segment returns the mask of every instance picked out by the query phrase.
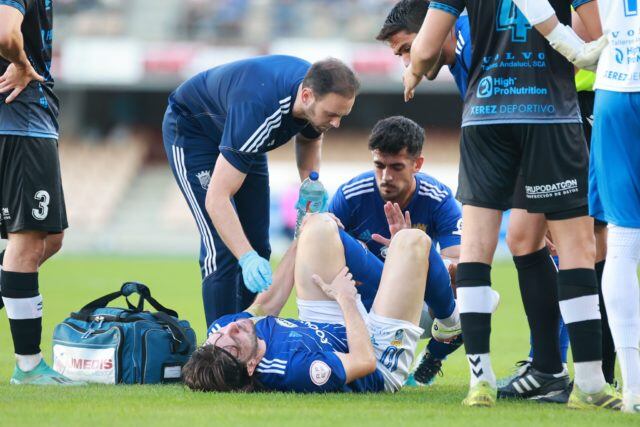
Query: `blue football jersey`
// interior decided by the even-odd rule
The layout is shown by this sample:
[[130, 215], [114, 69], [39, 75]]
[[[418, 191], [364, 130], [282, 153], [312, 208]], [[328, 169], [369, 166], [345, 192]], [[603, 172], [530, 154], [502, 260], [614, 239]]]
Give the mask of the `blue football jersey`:
[[468, 84], [469, 75], [469, 71], [471, 64], [471, 37], [469, 19], [468, 15], [462, 15], [457, 20], [455, 26], [456, 41], [455, 56], [456, 60], [453, 66], [448, 66], [453, 76], [462, 98], [465, 97]]
[[292, 56], [272, 55], [247, 59], [222, 65], [203, 72], [186, 81], [170, 95], [169, 102], [171, 110], [178, 115], [178, 125], [182, 133], [212, 143], [236, 169], [244, 173], [249, 173], [253, 163], [266, 161], [264, 154], [286, 143], [299, 132], [310, 138], [317, 138], [320, 134], [306, 121], [294, 118], [292, 112], [298, 89], [311, 65], [306, 61]]
[[[373, 170], [357, 176], [341, 186], [334, 195], [328, 209], [341, 220], [349, 234], [366, 244], [369, 250], [384, 261], [383, 246], [372, 240], [371, 236], [376, 233], [385, 236], [389, 235], [388, 225], [383, 207], [385, 203], [379, 192]], [[415, 175], [416, 185], [416, 191], [406, 208], [410, 213], [413, 227], [425, 231], [430, 237], [434, 245], [439, 244], [441, 249], [460, 244], [462, 217], [460, 208], [448, 187], [429, 175], [419, 172]]]
[[346, 329], [343, 325], [310, 322], [269, 316], [265, 317], [255, 317], [246, 311], [236, 314], [221, 317], [210, 326], [208, 333], [214, 332], [234, 321], [242, 319], [252, 319], [255, 325], [258, 338], [266, 342], [266, 351], [255, 372], [259, 381], [266, 389], [287, 392], [384, 392], [384, 380], [381, 373], [377, 370], [371, 374], [347, 384], [345, 371], [341, 360], [336, 356], [336, 352], [347, 353], [348, 349]]

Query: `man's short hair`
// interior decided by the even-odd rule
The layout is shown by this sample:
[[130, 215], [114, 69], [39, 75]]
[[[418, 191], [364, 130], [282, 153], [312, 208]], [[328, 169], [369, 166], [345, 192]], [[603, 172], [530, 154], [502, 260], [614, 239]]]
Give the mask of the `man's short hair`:
[[260, 387], [256, 379], [248, 374], [247, 368], [246, 364], [241, 362], [225, 349], [209, 344], [196, 349], [189, 360], [184, 366], [182, 370], [182, 379], [186, 386], [195, 391], [209, 392], [213, 391], [228, 392], [233, 391], [252, 392]]
[[307, 87], [312, 89], [315, 96], [319, 99], [330, 93], [334, 93], [349, 99], [355, 97], [360, 87], [360, 83], [352, 70], [340, 60], [333, 58], [329, 58], [319, 61], [313, 64], [308, 71], [302, 83], [302, 87]]
[[421, 154], [424, 141], [424, 129], [412, 120], [402, 116], [394, 116], [383, 119], [377, 122], [373, 129], [369, 138], [369, 148], [371, 151], [378, 150], [383, 153], [395, 155], [406, 148], [407, 154], [413, 157], [417, 157]]
[[425, 0], [401, 0], [395, 5], [389, 13], [383, 25], [376, 38], [378, 41], [387, 41], [393, 36], [401, 31], [405, 31], [410, 34], [419, 32], [428, 10], [430, 2]]

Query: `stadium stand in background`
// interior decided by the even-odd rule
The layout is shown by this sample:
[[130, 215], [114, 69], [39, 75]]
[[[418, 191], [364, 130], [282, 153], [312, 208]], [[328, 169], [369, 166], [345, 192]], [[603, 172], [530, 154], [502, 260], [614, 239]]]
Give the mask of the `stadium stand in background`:
[[[362, 80], [362, 90], [351, 115], [344, 120], [341, 129], [329, 133], [326, 140], [321, 178], [331, 192], [343, 181], [371, 166], [366, 144], [368, 131], [378, 119], [395, 114], [406, 115], [427, 128], [426, 170], [454, 188], [457, 180], [458, 142], [461, 103], [448, 70], [443, 71], [437, 81], [420, 88], [424, 94], [410, 108], [402, 101], [401, 62], [385, 47], [374, 39], [393, 0], [163, 0], [160, 8], [156, 0], [56, 0], [56, 47], [54, 51], [53, 71], [64, 108], [61, 118], [61, 159], [70, 225], [65, 242], [64, 253], [78, 253], [191, 254], [198, 243], [196, 228], [185, 203], [175, 186], [162, 149], [161, 125], [168, 94], [184, 80], [198, 72], [222, 63], [255, 55], [273, 53], [296, 55], [312, 61], [329, 56], [338, 57], [352, 66]], [[271, 220], [272, 242], [276, 255], [288, 240], [282, 201], [295, 190], [297, 173], [292, 165], [293, 146], [289, 144], [270, 154], [272, 199]]]

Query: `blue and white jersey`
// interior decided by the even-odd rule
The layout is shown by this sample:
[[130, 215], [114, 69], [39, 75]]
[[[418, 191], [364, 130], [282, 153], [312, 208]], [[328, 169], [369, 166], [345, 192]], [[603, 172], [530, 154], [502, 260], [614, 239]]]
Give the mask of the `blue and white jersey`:
[[599, 60], [595, 88], [619, 92], [640, 92], [640, 3], [636, 0], [599, 0], [598, 5], [604, 33], [609, 39], [608, 45], [603, 51]]
[[299, 132], [309, 138], [316, 138], [321, 135], [306, 121], [294, 118], [292, 112], [298, 89], [311, 65], [306, 61], [292, 56], [272, 55], [243, 60], [219, 66], [201, 73], [186, 81], [169, 96], [169, 107], [178, 117], [178, 127], [183, 135], [199, 138], [214, 145], [233, 166], [243, 173], [248, 173], [253, 163], [266, 161], [263, 154], [284, 144]]
[[[372, 240], [371, 236], [376, 233], [386, 236], [390, 235], [384, 209], [385, 202], [380, 195], [373, 170], [357, 176], [341, 186], [334, 195], [330, 203], [329, 210], [341, 220], [347, 232], [357, 239], [365, 243], [370, 251], [384, 261], [383, 246]], [[424, 173], [417, 173], [415, 177], [416, 183], [416, 190], [411, 200], [405, 209], [410, 212], [413, 227], [424, 231], [430, 236], [434, 245], [439, 244], [441, 249], [460, 244], [462, 219], [461, 211], [450, 189], [436, 179]]]
[[471, 65], [471, 33], [468, 15], [461, 15], [457, 20], [455, 26], [456, 41], [455, 56], [456, 61], [453, 66], [449, 66], [449, 70], [453, 76], [462, 98], [465, 97], [468, 84], [469, 72]]
[[377, 370], [371, 374], [347, 384], [345, 371], [341, 360], [337, 357], [336, 352], [347, 353], [348, 349], [346, 329], [343, 325], [311, 322], [269, 316], [265, 317], [255, 317], [247, 311], [221, 317], [210, 326], [208, 335], [233, 322], [242, 319], [250, 319], [255, 323], [257, 337], [266, 342], [266, 351], [255, 372], [259, 381], [266, 389], [287, 392], [384, 392], [384, 380], [381, 373]]

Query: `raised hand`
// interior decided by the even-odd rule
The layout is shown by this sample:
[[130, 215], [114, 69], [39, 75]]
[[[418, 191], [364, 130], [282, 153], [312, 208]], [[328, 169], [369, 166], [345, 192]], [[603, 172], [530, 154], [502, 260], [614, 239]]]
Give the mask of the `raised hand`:
[[377, 233], [372, 235], [372, 239], [381, 244], [388, 247], [393, 237], [399, 230], [411, 228], [411, 220], [409, 211], [403, 212], [399, 205], [400, 204], [388, 202], [384, 206], [384, 211], [389, 227], [390, 237], [386, 238]]

